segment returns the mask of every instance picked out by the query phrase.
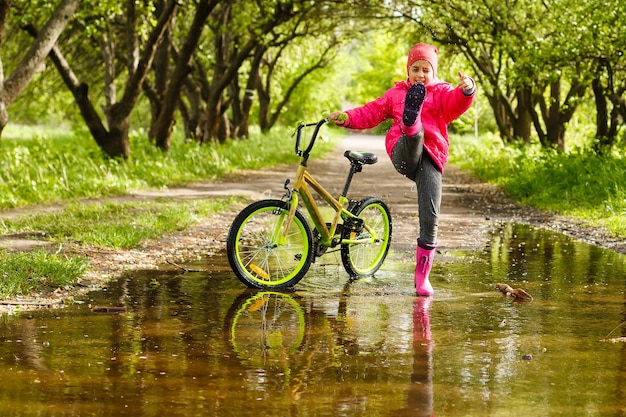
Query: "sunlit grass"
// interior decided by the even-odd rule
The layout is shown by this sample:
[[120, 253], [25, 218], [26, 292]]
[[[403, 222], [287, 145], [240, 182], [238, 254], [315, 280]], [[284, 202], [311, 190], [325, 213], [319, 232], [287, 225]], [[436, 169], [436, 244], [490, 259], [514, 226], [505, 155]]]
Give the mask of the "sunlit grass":
[[[206, 200], [186, 200], [182, 201], [162, 200], [138, 202], [118, 203], [71, 204], [64, 209], [56, 212], [25, 216], [12, 220], [0, 221], [0, 234], [36, 231], [41, 232], [50, 242], [63, 243], [69, 242], [106, 248], [127, 249], [136, 247], [146, 240], [160, 237], [168, 233], [186, 229], [212, 213], [216, 213], [237, 202], [235, 197]], [[6, 298], [73, 285], [88, 269], [90, 263], [82, 257], [57, 255], [41, 252], [9, 253], [0, 251], [0, 298]]]
[[[207, 144], [187, 143], [180, 139], [174, 140], [169, 153], [163, 153], [147, 140], [146, 136], [137, 131], [131, 138], [131, 157], [126, 161], [108, 159], [102, 154], [92, 138], [86, 133], [76, 134], [69, 131], [51, 130], [35, 130], [29, 128], [4, 134], [0, 147], [0, 209], [74, 199], [125, 194], [139, 189], [171, 187], [197, 181], [211, 180], [240, 169], [261, 169], [282, 163], [296, 163], [298, 159], [294, 151], [294, 140], [291, 136], [292, 129], [275, 129], [269, 135], [255, 134], [248, 140], [232, 140], [222, 144]], [[334, 148], [333, 142], [318, 141], [314, 158]]]
[[474, 173], [481, 179], [501, 186], [504, 191], [521, 203], [588, 221], [592, 225], [602, 225], [618, 236], [626, 236], [626, 160], [623, 153], [617, 152], [604, 156], [599, 156], [589, 152], [576, 151], [563, 153], [542, 150], [536, 147], [506, 147], [494, 138], [486, 136], [479, 141], [468, 138], [456, 138], [451, 148], [451, 162]]
[[213, 198], [209, 200], [196, 200], [174, 201], [163, 200], [140, 202], [116, 203], [72, 204], [61, 211], [27, 216], [0, 222], [0, 233], [10, 233], [36, 231], [43, 232], [47, 239], [56, 242], [73, 242], [103, 247], [129, 249], [135, 247], [145, 240], [157, 238], [167, 233], [183, 230], [196, 223], [208, 215], [222, 210], [235, 202], [234, 198]]
[[0, 252], [0, 298], [6, 298], [21, 294], [30, 294], [45, 291], [50, 291], [57, 288], [75, 284], [76, 280], [82, 276], [88, 267], [88, 260], [78, 257], [67, 257], [57, 254], [53, 254], [43, 251], [36, 252], [12, 253]]

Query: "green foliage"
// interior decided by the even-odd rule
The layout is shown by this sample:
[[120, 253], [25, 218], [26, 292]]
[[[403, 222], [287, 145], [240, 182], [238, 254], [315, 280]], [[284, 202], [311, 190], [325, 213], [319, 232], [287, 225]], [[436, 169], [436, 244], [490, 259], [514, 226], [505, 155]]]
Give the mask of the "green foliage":
[[[239, 103], [231, 94], [244, 95], [249, 81], [252, 53], [236, 61], [219, 63], [250, 45], [267, 47], [261, 67], [262, 84], [271, 98], [270, 109], [280, 111], [280, 123], [288, 125], [299, 119], [307, 119], [325, 109], [336, 109], [361, 104], [378, 96], [394, 82], [404, 78], [406, 51], [415, 42], [430, 41], [440, 46], [440, 77], [454, 83], [457, 66], [454, 55], [465, 55], [467, 72], [477, 79], [480, 91], [491, 96], [478, 119], [492, 106], [506, 140], [514, 140], [511, 118], [530, 106], [518, 103], [517, 90], [522, 86], [532, 88], [535, 99], [543, 96], [548, 104], [557, 96], [549, 97], [550, 81], [562, 80], [563, 97], [575, 80], [587, 86], [586, 102], [593, 102], [589, 87], [590, 80], [596, 76], [605, 86], [604, 97], [610, 101], [608, 110], [618, 109], [623, 101], [626, 38], [624, 34], [626, 3], [619, 0], [576, 2], [569, 0], [506, 2], [491, 0], [472, 2], [458, 0], [371, 2], [315, 2], [265, 2], [237, 0], [219, 3], [212, 13], [194, 59], [203, 69], [192, 73], [188, 81], [194, 83], [193, 73], [205, 74], [204, 83], [223, 73], [221, 65], [238, 69], [236, 79], [231, 80], [232, 91], [225, 91], [222, 103]], [[133, 60], [130, 49], [136, 40], [141, 48], [154, 23], [156, 8], [151, 2], [84, 1], [57, 43], [79, 79], [89, 84], [89, 96], [97, 110], [105, 107], [103, 46], [111, 43], [119, 60], [114, 62], [116, 95], [121, 98], [127, 78], [126, 65]], [[48, 60], [45, 69], [9, 109], [10, 118], [19, 122], [82, 122], [72, 98]], [[9, 75], [33, 41], [22, 29], [21, 25], [32, 22], [41, 27], [55, 8], [54, 3], [39, 0], [13, 2], [2, 47], [3, 72]], [[182, 2], [168, 36], [172, 46], [181, 48], [194, 14], [193, 2]], [[131, 124], [134, 129], [147, 129], [150, 122], [150, 106], [143, 98]], [[322, 69], [315, 70], [299, 82], [297, 90], [290, 93], [290, 86], [322, 55], [327, 46], [330, 51]], [[553, 126], [545, 117], [554, 113], [535, 105], [541, 124]], [[560, 112], [579, 105], [581, 101], [562, 98]], [[160, 84], [154, 71], [148, 75], [146, 87]], [[595, 120], [592, 107], [583, 112], [591, 126]], [[481, 125], [494, 129], [492, 117]], [[465, 127], [457, 124], [454, 129], [465, 133]], [[283, 107], [281, 101], [290, 94], [290, 98]], [[622, 117], [614, 120], [622, 127]], [[559, 121], [566, 127], [568, 118]]]
[[[318, 68], [298, 83], [295, 91], [291, 93], [290, 99], [281, 110], [280, 119], [280, 124], [284, 126], [294, 125], [299, 120], [305, 120], [322, 119], [322, 110], [338, 108], [346, 86], [337, 81], [340, 71], [340, 67], [327, 65], [322, 68]], [[290, 88], [307, 69], [313, 67], [319, 59], [323, 49], [330, 40], [321, 38], [317, 40], [303, 40], [290, 46], [281, 52], [281, 59], [276, 67], [272, 68], [273, 74], [271, 78], [271, 89], [272, 103], [279, 103], [284, 99]], [[276, 112], [276, 107], [271, 109]], [[259, 116], [255, 113], [254, 118]], [[255, 112], [259, 109], [255, 107]]]
[[[164, 153], [157, 149], [143, 135], [135, 134], [132, 138], [133, 153], [129, 160], [124, 161], [108, 159], [102, 155], [92, 139], [85, 134], [70, 134], [66, 132], [49, 130], [46, 134], [37, 133], [31, 138], [17, 139], [21, 134], [15, 131], [7, 134], [0, 149], [0, 159], [3, 169], [0, 173], [0, 209], [72, 199], [124, 194], [140, 189], [180, 185], [191, 182], [213, 179], [239, 169], [258, 169], [286, 162], [297, 162], [290, 129], [277, 129], [268, 135], [255, 134], [250, 140], [229, 141], [222, 145], [200, 145], [179, 140], [175, 141], [169, 153]], [[314, 158], [333, 148], [333, 143], [319, 141]]]
[[84, 258], [74, 257], [70, 258], [57, 254], [53, 254], [43, 251], [31, 252], [11, 254], [4, 252], [0, 252], [0, 290], [0, 297], [5, 298], [25, 294], [30, 294], [42, 291], [49, 291], [57, 288], [75, 284], [76, 280], [82, 276], [88, 267], [88, 262]]
[[567, 153], [547, 152], [535, 147], [507, 147], [500, 144], [492, 137], [484, 137], [477, 141], [465, 137], [452, 145], [451, 162], [474, 173], [481, 179], [501, 186], [503, 190], [521, 203], [579, 218], [588, 220], [590, 224], [599, 224], [604, 225], [618, 236], [626, 236], [626, 160], [623, 154], [614, 153], [606, 156], [599, 156], [592, 153], [579, 151]]
[[397, 81], [402, 81], [407, 78], [406, 67], [406, 61], [409, 49], [414, 45], [410, 41], [398, 42], [398, 35], [396, 31], [380, 30], [372, 33], [370, 39], [366, 42], [355, 44], [349, 52], [350, 67], [346, 68], [350, 87], [347, 93], [346, 100], [354, 105], [360, 105], [379, 97]]
[[[626, 3], [620, 0], [576, 2], [569, 0], [510, 2], [491, 0], [479, 2], [429, 0], [423, 1], [399, 2], [411, 6], [410, 14], [417, 24], [416, 33], [428, 31], [435, 43], [452, 52], [463, 54], [472, 65], [481, 90], [487, 95], [502, 139], [507, 142], [528, 140], [533, 128], [543, 130], [542, 141], [546, 147], [561, 146], [570, 139], [569, 130], [566, 138], [559, 137], [568, 127], [572, 114], [584, 99], [602, 108], [605, 99], [608, 103], [607, 115], [614, 111], [623, 113], [624, 71], [625, 66], [623, 52], [626, 42], [623, 31]], [[595, 78], [603, 84], [591, 93], [591, 81]], [[611, 122], [623, 127], [623, 119], [615, 117]], [[591, 125], [595, 119], [593, 112], [586, 115]]]

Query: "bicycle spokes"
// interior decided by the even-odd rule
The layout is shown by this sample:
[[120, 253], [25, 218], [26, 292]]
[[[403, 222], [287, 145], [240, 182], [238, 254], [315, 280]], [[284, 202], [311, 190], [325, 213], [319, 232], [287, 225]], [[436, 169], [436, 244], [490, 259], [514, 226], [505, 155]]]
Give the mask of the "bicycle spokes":
[[309, 268], [313, 257], [313, 239], [311, 231], [302, 213], [296, 211], [289, 226], [284, 231], [288, 203], [278, 200], [264, 200], [252, 204], [242, 211], [232, 224], [227, 243], [227, 250], [230, 263], [238, 278], [248, 285], [256, 288], [277, 287], [286, 287], [291, 286], [301, 279]]

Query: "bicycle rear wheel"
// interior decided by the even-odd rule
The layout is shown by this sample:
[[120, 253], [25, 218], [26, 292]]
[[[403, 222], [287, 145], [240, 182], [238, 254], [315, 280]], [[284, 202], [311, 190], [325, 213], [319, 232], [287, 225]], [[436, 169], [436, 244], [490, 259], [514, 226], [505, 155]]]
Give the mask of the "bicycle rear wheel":
[[284, 235], [284, 239], [281, 243], [278, 238], [282, 235], [284, 222], [287, 217], [289, 209], [289, 203], [279, 200], [263, 200], [251, 204], [239, 213], [233, 222], [228, 235], [226, 249], [229, 262], [237, 278], [249, 287], [264, 289], [271, 288], [283, 288], [293, 286], [304, 277], [313, 260], [313, 239], [310, 226], [300, 210], [296, 210], [295, 215], [288, 231]]
[[[379, 197], [366, 197], [358, 203], [351, 209], [351, 213], [355, 214], [358, 218], [363, 220], [363, 223], [378, 235], [379, 239], [377, 242], [365, 244], [342, 244], [341, 251], [342, 262], [346, 271], [352, 276], [369, 276], [374, 274], [380, 268], [386, 257], [390, 246], [392, 231], [392, 224], [390, 212], [386, 204]], [[372, 235], [365, 227], [359, 229], [353, 239], [367, 239]], [[344, 239], [349, 231], [344, 225]]]

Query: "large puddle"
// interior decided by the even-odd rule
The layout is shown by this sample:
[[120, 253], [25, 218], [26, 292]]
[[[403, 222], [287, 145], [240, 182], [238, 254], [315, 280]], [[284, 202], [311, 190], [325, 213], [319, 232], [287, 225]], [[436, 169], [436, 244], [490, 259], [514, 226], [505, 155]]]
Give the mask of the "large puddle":
[[[507, 225], [495, 234], [487, 251], [469, 254], [440, 254], [431, 277], [437, 292], [433, 299], [415, 298], [412, 285], [412, 262], [394, 252], [377, 277], [349, 282], [339, 263], [316, 264], [293, 293], [248, 291], [234, 278], [221, 255], [209, 259], [209, 272], [141, 271], [89, 295], [82, 303], [60, 310], [30, 312], [6, 318], [0, 324], [0, 416], [368, 416], [593, 416], [626, 414], [626, 346], [619, 338], [626, 335], [626, 257], [527, 226]], [[492, 288], [498, 281], [526, 289], [535, 299], [529, 303], [515, 303]], [[93, 313], [93, 306], [123, 306], [126, 312]]]

